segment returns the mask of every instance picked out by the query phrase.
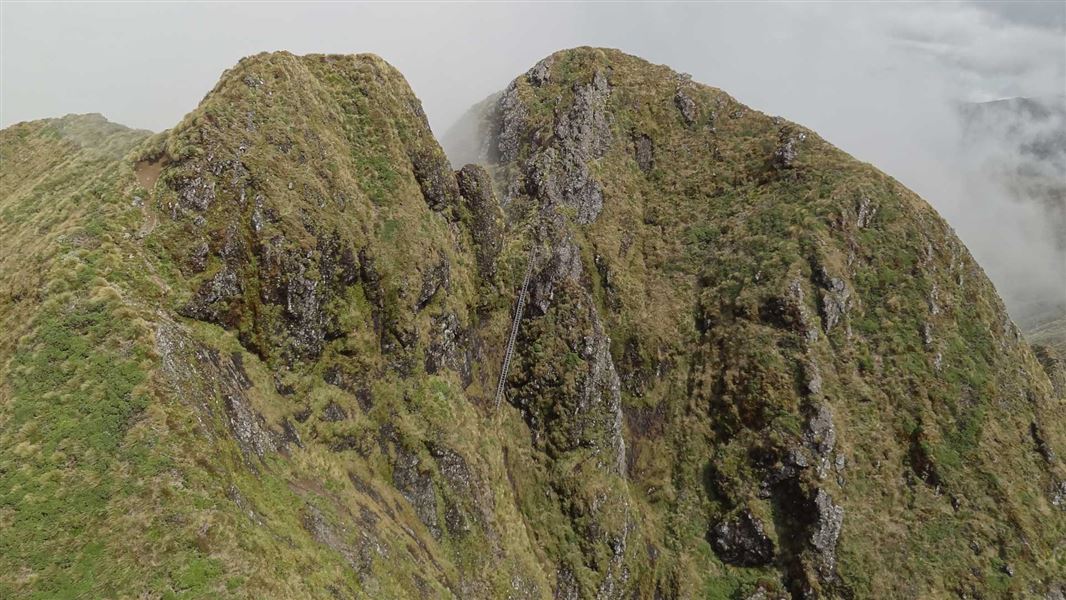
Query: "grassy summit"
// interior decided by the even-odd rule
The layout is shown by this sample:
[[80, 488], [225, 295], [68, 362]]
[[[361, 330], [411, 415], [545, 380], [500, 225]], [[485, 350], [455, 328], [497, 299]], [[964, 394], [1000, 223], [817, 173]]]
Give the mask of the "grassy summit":
[[[617, 51], [581, 48], [548, 56], [472, 116], [485, 166], [452, 171], [404, 77], [376, 56], [263, 54], [244, 59], [172, 130], [151, 136], [86, 116], [19, 124], [0, 133], [0, 277], [0, 369], [0, 597], [556, 598], [1001, 597], [1050, 594], [1066, 579], [1066, 426], [1063, 394], [1016, 331], [991, 285], [949, 228], [926, 203], [877, 170], [854, 160], [798, 125], [751, 111], [722, 92]], [[534, 260], [528, 301], [499, 411], [494, 396], [515, 293], [530, 260]]]

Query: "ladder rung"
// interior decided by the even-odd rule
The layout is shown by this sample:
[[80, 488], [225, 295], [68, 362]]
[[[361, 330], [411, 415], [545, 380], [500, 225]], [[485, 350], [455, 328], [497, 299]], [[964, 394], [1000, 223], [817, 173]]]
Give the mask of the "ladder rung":
[[530, 250], [530, 255], [516, 304], [511, 331], [509, 336], [496, 392], [495, 405], [495, 410], [498, 410], [505, 387], [509, 365], [513, 355], [513, 351], [526, 301], [528, 287], [535, 261], [535, 246]]

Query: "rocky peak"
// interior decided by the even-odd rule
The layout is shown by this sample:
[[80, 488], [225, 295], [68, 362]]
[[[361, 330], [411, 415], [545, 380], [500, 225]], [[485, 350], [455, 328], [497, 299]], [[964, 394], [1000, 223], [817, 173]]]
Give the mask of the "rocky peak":
[[[879, 451], [905, 457], [912, 443], [907, 435], [889, 436], [873, 445], [851, 430], [863, 403], [873, 402], [888, 420], [944, 429], [931, 463], [960, 451], [975, 460], [976, 446], [947, 441], [959, 412], [937, 410], [931, 426], [926, 400], [914, 401], [912, 381], [927, 381], [929, 397], [970, 397], [959, 411], [989, 410], [996, 402], [988, 390], [976, 401], [963, 382], [943, 384], [940, 373], [949, 368], [965, 380], [993, 374], [1002, 385], [1028, 385], [987, 355], [982, 366], [971, 365], [968, 353], [944, 354], [946, 338], [965, 345], [979, 343], [968, 322], [999, 323], [1003, 310], [986, 278], [973, 279], [973, 259], [964, 253], [941, 265], [927, 246], [961, 247], [929, 206], [880, 173], [851, 159], [804, 128], [748, 109], [720, 91], [614, 50], [580, 48], [553, 54], [510, 84], [491, 111], [490, 141], [503, 150], [491, 157], [512, 218], [531, 222], [532, 242], [547, 248], [532, 287], [524, 342], [534, 348], [546, 347], [545, 319], [563, 320], [556, 337], [578, 332], [611, 348], [607, 360], [620, 381], [642, 380], [639, 396], [620, 395], [622, 418], [641, 427], [621, 430], [630, 489], [642, 481], [687, 481], [693, 490], [711, 472], [708, 495], [698, 501], [673, 487], [672, 507], [703, 506], [707, 537], [723, 563], [739, 565], [772, 563], [783, 573], [780, 591], [806, 598], [853, 594], [854, 563], [841, 560], [841, 552], [882, 553], [850, 536], [878, 535], [862, 517], [870, 501], [888, 514], [907, 514], [907, 504], [857, 499], [846, 491], [852, 477], [892, 478], [886, 470], [867, 470]], [[584, 403], [568, 408], [572, 396], [554, 396], [541, 373], [560, 373], [529, 352], [515, 376], [513, 401], [523, 413], [535, 441], [557, 451], [574, 447]], [[675, 458], [682, 465], [704, 447], [708, 464], [665, 468], [649, 458], [685, 438]], [[1058, 480], [1030, 452], [1013, 455], [1053, 486]], [[924, 328], [887, 319], [901, 311], [935, 324]], [[1039, 382], [1033, 392], [1042, 413], [1050, 404], [1049, 388]], [[906, 283], [887, 272], [884, 260], [912, 274]], [[1029, 351], [1010, 344], [1020, 361], [1036, 365]], [[923, 366], [905, 362], [914, 342]], [[953, 305], [975, 295], [984, 298], [979, 305]], [[957, 480], [969, 478], [958, 462]], [[569, 350], [584, 359], [578, 343]]]
[[[201, 280], [182, 313], [238, 331], [245, 344], [264, 358], [277, 357], [289, 362], [319, 357], [326, 341], [341, 335], [341, 304], [347, 289], [359, 282], [356, 256], [379, 235], [391, 236], [388, 225], [383, 231], [370, 231], [364, 223], [344, 217], [372, 210], [439, 213], [441, 223], [459, 218], [458, 184], [440, 148], [432, 138], [422, 107], [398, 72], [374, 55], [343, 56], [276, 53], [251, 56], [226, 73], [200, 106], [150, 152], [162, 164], [160, 201], [173, 221], [166, 229], [190, 277]], [[413, 268], [428, 274], [439, 268], [440, 258], [416, 256]], [[425, 304], [434, 292], [417, 302]], [[281, 115], [299, 115], [293, 121]]]

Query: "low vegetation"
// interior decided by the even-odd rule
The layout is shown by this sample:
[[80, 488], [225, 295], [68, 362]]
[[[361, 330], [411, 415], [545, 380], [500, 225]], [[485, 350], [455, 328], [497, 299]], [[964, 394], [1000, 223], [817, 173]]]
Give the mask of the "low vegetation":
[[[928, 204], [870, 165], [859, 163], [803, 127], [753, 111], [718, 90], [617, 51], [581, 48], [549, 56], [474, 114], [488, 169], [453, 173], [404, 77], [376, 56], [263, 54], [241, 60], [182, 122], [160, 135], [130, 130], [90, 115], [18, 124], [0, 132], [0, 327], [0, 598], [105, 597], [184, 598], [503, 598], [1056, 597], [1066, 579], [1066, 403], [1056, 355], [1030, 351], [979, 266]], [[530, 259], [536, 263], [503, 404], [495, 410], [494, 395], [517, 288]]]

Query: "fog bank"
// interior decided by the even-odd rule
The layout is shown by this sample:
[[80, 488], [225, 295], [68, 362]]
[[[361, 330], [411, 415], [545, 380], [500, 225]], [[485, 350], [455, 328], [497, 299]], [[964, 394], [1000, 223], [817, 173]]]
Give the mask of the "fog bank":
[[[77, 112], [101, 112], [116, 122], [158, 130], [169, 127], [195, 106], [223, 70], [243, 56], [266, 50], [285, 49], [297, 53], [376, 52], [404, 72], [440, 135], [468, 109], [553, 50], [582, 45], [615, 47], [693, 75], [693, 79], [722, 89], [756, 109], [802, 123], [845, 150], [891, 174], [929, 200], [954, 227], [996, 283], [1016, 315], [1028, 297], [1066, 298], [1066, 261], [1052, 225], [1057, 205], [989, 165], [1012, 165], [1008, 173], [1027, 173], [1025, 144], [995, 141], [1005, 133], [992, 126], [978, 136], [959, 110], [962, 105], [1015, 97], [1050, 98], [1061, 105], [1066, 82], [1066, 3], [986, 2], [941, 4], [753, 4], [342, 4], [338, 3], [98, 4], [0, 4], [0, 122], [6, 126], [18, 121]], [[1063, 166], [1052, 161], [1034, 167], [1045, 181], [1064, 182]], [[1062, 135], [1050, 121], [1025, 123], [1037, 138]]]

